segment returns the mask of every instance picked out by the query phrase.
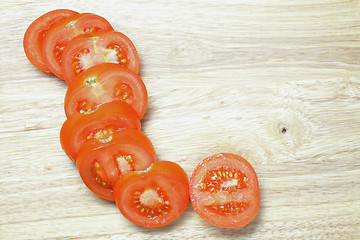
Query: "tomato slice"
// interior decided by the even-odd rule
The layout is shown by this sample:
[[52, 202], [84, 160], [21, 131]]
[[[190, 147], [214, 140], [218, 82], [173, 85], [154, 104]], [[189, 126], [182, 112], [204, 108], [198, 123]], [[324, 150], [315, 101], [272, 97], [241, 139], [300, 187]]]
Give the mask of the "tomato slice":
[[67, 44], [62, 56], [62, 60], [61, 65], [65, 80], [68, 85], [79, 73], [92, 66], [105, 62], [111, 62], [126, 67], [137, 74], [139, 70], [139, 58], [135, 47], [131, 40], [125, 35], [119, 32], [113, 31], [103, 31], [101, 32], [95, 32], [77, 37], [73, 39]]
[[115, 202], [123, 215], [132, 222], [138, 225], [146, 227], [157, 227], [165, 225], [173, 221], [181, 215], [185, 208], [189, 200], [189, 195], [188, 178], [184, 170], [176, 163], [168, 161], [157, 161], [146, 170], [138, 172], [132, 172], [119, 178], [114, 187], [114, 192]]
[[122, 128], [130, 128], [141, 129], [140, 121], [136, 113], [130, 105], [121, 101], [114, 101], [105, 103], [98, 107], [94, 112], [87, 114], [75, 114], [65, 121], [60, 131], [60, 142], [65, 153], [74, 161], [76, 161], [77, 156], [80, 146], [86, 141], [94, 138], [103, 141], [108, 141], [109, 138], [112, 132]]
[[104, 18], [98, 15], [90, 13], [83, 13], [62, 20], [52, 26], [44, 37], [43, 45], [42, 50], [42, 54], [43, 58], [51, 72], [59, 78], [64, 79], [64, 78], [60, 64], [62, 60], [62, 55], [66, 44], [73, 38], [81, 34], [99, 31], [113, 30], [113, 29], [109, 22]]
[[260, 206], [260, 196], [257, 176], [252, 166], [242, 157], [234, 154], [226, 153], [220, 153], [209, 157], [203, 160], [195, 169], [190, 179], [190, 197], [193, 208], [198, 214], [202, 218], [209, 223], [219, 227], [228, 228], [234, 228], [243, 226], [250, 222], [256, 215]]
[[120, 176], [124, 175], [130, 172], [135, 171], [144, 170], [157, 160], [154, 148], [148, 137], [142, 132], [136, 129], [126, 128], [110, 133], [107, 141], [103, 141], [96, 138], [86, 142], [81, 146], [76, 163], [81, 177], [86, 186], [93, 192], [99, 196], [108, 200], [114, 201], [113, 192], [113, 187]]
[[24, 36], [23, 43], [24, 50], [27, 57], [32, 64], [40, 70], [45, 72], [50, 73], [50, 71], [42, 57], [41, 52], [42, 45], [44, 36], [52, 25], [68, 17], [74, 16], [80, 14], [74, 11], [66, 9], [58, 9], [46, 13], [41, 16], [32, 22], [26, 31]]
[[147, 103], [147, 90], [142, 80], [138, 75], [126, 68], [114, 63], [102, 63], [89, 68], [80, 74], [72, 81], [68, 88], [65, 98], [65, 111], [67, 118], [78, 112], [82, 113], [86, 113], [96, 108], [103, 103], [114, 100], [124, 101], [131, 105], [138, 114], [140, 119], [142, 118], [146, 111]]

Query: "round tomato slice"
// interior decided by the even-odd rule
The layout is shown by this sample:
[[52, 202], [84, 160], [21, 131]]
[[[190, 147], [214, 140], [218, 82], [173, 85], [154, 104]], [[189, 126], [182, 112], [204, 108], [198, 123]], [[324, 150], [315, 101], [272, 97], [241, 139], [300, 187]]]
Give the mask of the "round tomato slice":
[[126, 68], [114, 63], [102, 63], [89, 68], [77, 76], [71, 83], [68, 88], [65, 98], [65, 111], [67, 118], [78, 112], [82, 113], [86, 113], [93, 110], [103, 103], [114, 100], [124, 101], [131, 105], [138, 114], [140, 119], [142, 118], [146, 111], [147, 103], [147, 90], [142, 80], [138, 75]]
[[136, 113], [131, 106], [124, 102], [115, 100], [115, 101], [105, 103], [98, 107], [94, 112], [87, 114], [75, 114], [65, 121], [60, 131], [60, 142], [65, 153], [74, 161], [76, 161], [78, 152], [81, 145], [86, 141], [94, 138], [100, 141], [108, 141], [112, 132], [116, 131], [122, 128], [130, 128], [141, 129], [140, 121]]
[[77, 75], [86, 69], [97, 64], [108, 62], [115, 63], [125, 67], [138, 74], [139, 68], [139, 58], [135, 47], [131, 40], [125, 35], [119, 32], [113, 31], [104, 31], [100, 32], [96, 32], [79, 36], [73, 39], [67, 44], [62, 56], [62, 60], [61, 65], [65, 80], [68, 85]]
[[240, 156], [228, 153], [220, 153], [209, 157], [203, 160], [195, 169], [190, 179], [190, 197], [193, 208], [197, 212], [199, 216], [209, 223], [219, 227], [228, 228], [234, 228], [243, 226], [249, 223], [256, 215], [260, 206], [260, 199], [258, 181], [257, 176], [253, 168], [245, 159]]
[[98, 15], [90, 13], [83, 13], [62, 20], [52, 26], [44, 37], [42, 49], [42, 56], [48, 67], [53, 74], [62, 79], [64, 78], [60, 64], [62, 60], [62, 55], [66, 44], [73, 38], [79, 35], [92, 32], [101, 31], [113, 30], [113, 29], [109, 22], [104, 18]]
[[114, 132], [110, 132], [106, 142], [95, 138], [86, 142], [81, 146], [76, 163], [81, 177], [86, 186], [93, 192], [99, 196], [108, 200], [114, 201], [113, 192], [113, 187], [120, 176], [124, 175], [130, 172], [144, 170], [157, 160], [154, 148], [151, 142], [144, 133], [136, 129], [125, 128]]
[[44, 36], [47, 32], [51, 26], [63, 19], [80, 14], [72, 10], [64, 9], [58, 9], [46, 13], [41, 16], [32, 22], [26, 31], [24, 36], [23, 43], [24, 50], [27, 57], [32, 64], [40, 70], [45, 72], [50, 73], [50, 71], [42, 57], [41, 52]]
[[119, 178], [114, 187], [114, 195], [115, 201], [122, 214], [130, 221], [138, 225], [146, 227], [157, 227], [165, 225], [173, 221], [181, 215], [185, 208], [189, 200], [188, 178], [184, 170], [176, 163], [168, 161], [157, 161], [146, 170], [137, 172], [132, 172]]

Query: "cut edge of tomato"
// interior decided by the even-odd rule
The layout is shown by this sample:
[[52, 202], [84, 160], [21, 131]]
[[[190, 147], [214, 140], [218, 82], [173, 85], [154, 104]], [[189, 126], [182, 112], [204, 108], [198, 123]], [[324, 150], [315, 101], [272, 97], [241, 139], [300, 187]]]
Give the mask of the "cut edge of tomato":
[[[189, 184], [191, 205], [197, 214], [207, 222], [218, 227], [227, 228], [236, 228], [241, 227], [247, 224], [255, 218], [260, 207], [260, 196], [257, 176], [255, 171], [249, 162], [240, 156], [229, 153], [218, 153], [204, 159], [196, 166], [191, 176]], [[230, 182], [221, 182], [221, 178], [217, 184], [221, 184], [219, 189], [215, 189], [220, 185], [214, 186], [206, 190], [205, 181], [206, 174], [216, 168], [219, 168], [226, 165], [230, 158], [233, 160], [232, 165], [233, 168], [240, 168], [246, 178], [246, 187], [237, 189], [237, 192], [233, 191], [228, 191], [227, 187], [233, 185], [231, 182], [234, 176], [231, 177]], [[219, 179], [215, 176], [229, 177], [230, 172], [227, 173], [222, 171], [214, 171], [215, 175], [207, 176], [216, 182]], [[238, 195], [237, 202], [228, 198], [236, 193]], [[222, 198], [221, 202], [215, 202]], [[206, 165], [210, 163], [210, 167]]]
[[49, 29], [55, 24], [60, 21], [66, 18], [78, 15], [79, 13], [69, 9], [57, 9], [48, 12], [42, 15], [33, 21], [29, 26], [24, 34], [23, 43], [24, 52], [31, 64], [38, 68], [38, 69], [47, 73], [51, 73], [51, 72], [46, 63], [41, 53], [42, 49], [41, 47], [44, 36]]

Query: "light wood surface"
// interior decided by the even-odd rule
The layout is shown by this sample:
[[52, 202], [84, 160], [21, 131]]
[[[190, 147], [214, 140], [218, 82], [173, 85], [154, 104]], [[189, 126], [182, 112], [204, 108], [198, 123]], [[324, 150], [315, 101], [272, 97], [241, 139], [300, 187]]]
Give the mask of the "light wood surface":
[[[285, 1], [281, 0], [169, 1], [152, 0], [148, 1], [39, 1], [1, 0], [0, 5], [1, 38], [0, 55], [0, 239], [256, 239], [360, 239], [360, 10], [360, 2], [356, 0], [317, 0]], [[181, 165], [190, 177], [194, 167], [204, 158], [217, 152], [231, 152], [246, 157], [258, 173], [261, 197], [261, 208], [256, 218], [247, 226], [237, 229], [222, 229], [209, 225], [194, 212], [190, 203], [179, 219], [167, 226], [155, 229], [147, 229], [134, 225], [123, 217], [114, 204], [101, 199], [90, 192], [82, 182], [72, 161], [68, 159], [60, 147], [59, 130], [65, 120], [63, 101], [66, 90], [65, 83], [53, 76], [40, 72], [27, 61], [22, 46], [23, 33], [32, 21], [46, 12], [58, 8], [67, 8], [80, 12], [93, 12], [106, 18], [115, 29], [124, 33], [132, 39], [140, 55], [140, 75], [146, 84], [149, 95], [148, 110], [142, 122], [143, 130], [153, 142], [159, 160], [171, 160]]]

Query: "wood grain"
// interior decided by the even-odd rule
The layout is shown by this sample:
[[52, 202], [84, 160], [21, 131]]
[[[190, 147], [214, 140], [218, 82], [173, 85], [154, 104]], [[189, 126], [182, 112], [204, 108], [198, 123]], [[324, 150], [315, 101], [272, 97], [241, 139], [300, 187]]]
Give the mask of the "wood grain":
[[[176, 1], [79, 1], [36, 1], [2, 0], [0, 4], [1, 41], [0, 54], [0, 239], [249, 239], [360, 239], [360, 24], [360, 2], [356, 0], [319, 0], [288, 1], [274, 0]], [[147, 112], [142, 122], [143, 129], [155, 146], [159, 160], [170, 160], [179, 163], [190, 176], [195, 165], [209, 155], [219, 152], [232, 152], [246, 157], [258, 173], [262, 201], [259, 215], [248, 225], [239, 229], [222, 229], [211, 226], [198, 217], [189, 204], [182, 216], [167, 226], [156, 229], [145, 229], [128, 222], [119, 212], [115, 205], [95, 196], [82, 183], [75, 166], [62, 151], [59, 142], [59, 130], [65, 119], [63, 104], [66, 85], [54, 76], [40, 72], [28, 62], [22, 48], [22, 39], [26, 29], [33, 20], [46, 12], [58, 8], [67, 8], [80, 12], [92, 12], [103, 16], [118, 30], [129, 36], [139, 51], [141, 64], [140, 74], [148, 89], [149, 103]]]

